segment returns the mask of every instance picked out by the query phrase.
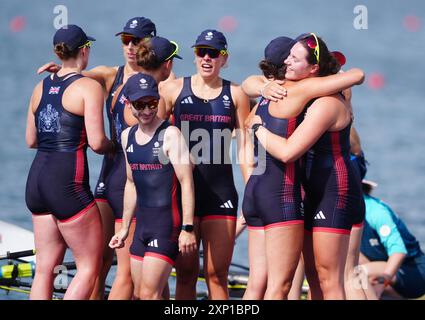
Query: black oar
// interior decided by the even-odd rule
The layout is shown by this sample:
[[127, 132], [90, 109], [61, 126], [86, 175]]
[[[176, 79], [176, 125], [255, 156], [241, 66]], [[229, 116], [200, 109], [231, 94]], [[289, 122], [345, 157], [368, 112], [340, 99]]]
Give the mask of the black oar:
[[35, 255], [35, 249], [30, 249], [32, 250], [28, 250], [16, 252], [9, 252], [9, 251], [4, 255], [0, 255], [0, 260], [7, 259], [18, 259], [24, 257], [32, 256]]

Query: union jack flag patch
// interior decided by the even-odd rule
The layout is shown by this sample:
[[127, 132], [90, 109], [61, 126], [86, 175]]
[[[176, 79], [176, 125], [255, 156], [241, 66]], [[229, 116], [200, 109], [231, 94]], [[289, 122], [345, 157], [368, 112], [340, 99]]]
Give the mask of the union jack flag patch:
[[119, 101], [121, 104], [125, 104], [127, 100], [125, 96], [123, 95], [122, 94]]
[[49, 95], [55, 94], [59, 94], [60, 87], [51, 87], [49, 91]]

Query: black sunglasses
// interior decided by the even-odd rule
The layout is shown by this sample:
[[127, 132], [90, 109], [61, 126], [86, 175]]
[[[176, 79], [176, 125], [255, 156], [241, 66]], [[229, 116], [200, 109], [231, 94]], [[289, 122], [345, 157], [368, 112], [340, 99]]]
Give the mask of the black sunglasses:
[[213, 48], [203, 47], [195, 47], [194, 50], [195, 54], [199, 57], [203, 58], [207, 53], [210, 58], [214, 59], [218, 58], [220, 54], [225, 54], [225, 51], [223, 50], [224, 52], [221, 51]]
[[132, 106], [137, 110], [143, 110], [146, 108], [150, 109], [148, 110], [153, 110], [158, 107], [158, 105], [159, 101], [155, 99], [156, 100], [144, 101], [140, 100], [132, 102]]
[[141, 41], [142, 41], [147, 38], [141, 38], [135, 37], [131, 35], [127, 34], [121, 34], [121, 40], [124, 45], [129, 45], [130, 42], [135, 46], [139, 45]]

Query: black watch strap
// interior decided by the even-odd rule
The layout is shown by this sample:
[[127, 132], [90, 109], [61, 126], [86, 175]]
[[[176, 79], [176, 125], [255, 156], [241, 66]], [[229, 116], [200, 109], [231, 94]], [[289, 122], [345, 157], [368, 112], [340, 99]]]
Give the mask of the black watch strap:
[[194, 230], [194, 226], [191, 224], [184, 224], [186, 225], [182, 225], [181, 230], [183, 230], [187, 232], [192, 232]]
[[260, 126], [264, 126], [263, 125], [262, 123], [257, 123], [253, 125], [252, 128], [253, 132], [256, 133], [256, 132], [259, 128]]

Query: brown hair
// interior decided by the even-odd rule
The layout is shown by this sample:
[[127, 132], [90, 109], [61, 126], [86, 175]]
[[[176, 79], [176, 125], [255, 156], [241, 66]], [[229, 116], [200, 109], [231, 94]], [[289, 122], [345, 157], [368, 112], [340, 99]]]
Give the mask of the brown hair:
[[282, 80], [285, 78], [286, 70], [286, 66], [284, 63], [282, 66], [278, 66], [266, 60], [261, 60], [259, 64], [259, 68], [262, 70], [264, 76], [269, 79], [269, 78], [273, 78], [277, 80]]
[[72, 58], [76, 58], [78, 54], [80, 49], [78, 47], [73, 50], [70, 50], [68, 46], [63, 42], [59, 43], [54, 46], [54, 51], [59, 58], [59, 59], [64, 60], [68, 60]]
[[[318, 76], [325, 76], [338, 73], [341, 68], [341, 66], [338, 61], [332, 53], [328, 50], [327, 46], [323, 40], [319, 37], [317, 37], [319, 44], [320, 53], [319, 54], [319, 69]], [[314, 39], [313, 35], [310, 35], [298, 41], [304, 46], [308, 53], [307, 58], [307, 62], [311, 65], [317, 64], [317, 60], [314, 54], [314, 49], [310, 48], [307, 43], [307, 39], [311, 37]]]
[[159, 69], [163, 62], [159, 61], [156, 56], [150, 44], [150, 40], [145, 40], [140, 43], [139, 46], [136, 56], [137, 65], [148, 71], [154, 71], [158, 69]]

